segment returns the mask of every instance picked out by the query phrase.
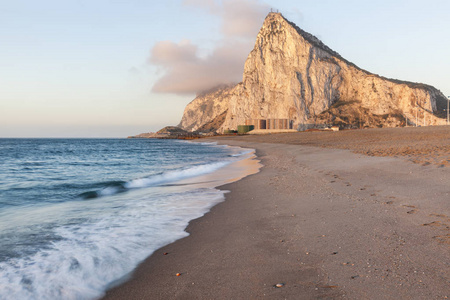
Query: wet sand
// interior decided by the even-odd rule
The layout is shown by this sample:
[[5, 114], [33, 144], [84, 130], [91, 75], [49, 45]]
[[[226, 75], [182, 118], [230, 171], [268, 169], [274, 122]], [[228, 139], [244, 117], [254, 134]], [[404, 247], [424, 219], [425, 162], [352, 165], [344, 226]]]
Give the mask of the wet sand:
[[[259, 173], [220, 188], [230, 191], [224, 200], [202, 218], [192, 221], [187, 229], [191, 235], [157, 251], [138, 267], [131, 280], [108, 292], [104, 299], [381, 299], [446, 299], [450, 293], [450, 170], [444, 160], [449, 160], [450, 127], [368, 130], [328, 133], [321, 132], [216, 138], [221, 143], [253, 148], [264, 166]], [[273, 287], [279, 283], [284, 285], [279, 288]]]

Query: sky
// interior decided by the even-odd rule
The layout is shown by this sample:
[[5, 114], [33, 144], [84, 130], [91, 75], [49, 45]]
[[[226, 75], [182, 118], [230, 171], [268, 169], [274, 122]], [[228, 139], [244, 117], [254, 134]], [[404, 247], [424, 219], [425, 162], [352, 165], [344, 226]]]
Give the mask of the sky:
[[375, 0], [371, 1], [349, 0], [266, 0], [167, 0], [163, 1], [135, 0], [0, 0], [0, 137], [124, 137], [145, 132], [154, 132], [167, 125], [177, 125], [181, 119], [184, 108], [197, 94], [220, 84], [233, 84], [241, 81], [244, 64], [266, 15], [272, 10], [277, 10], [302, 29], [316, 36], [346, 59], [369, 71], [386, 77], [430, 84], [450, 97], [450, 0]]

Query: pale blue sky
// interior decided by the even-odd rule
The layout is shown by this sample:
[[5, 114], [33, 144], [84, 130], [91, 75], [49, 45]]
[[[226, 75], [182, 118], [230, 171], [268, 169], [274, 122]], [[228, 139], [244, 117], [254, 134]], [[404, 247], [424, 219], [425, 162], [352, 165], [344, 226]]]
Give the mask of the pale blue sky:
[[[180, 121], [184, 106], [196, 96], [187, 86], [194, 86], [194, 90], [204, 87], [199, 82], [208, 85], [201, 77], [192, 76], [192, 82], [184, 80], [183, 74], [210, 73], [212, 77], [223, 72], [214, 69], [230, 64], [230, 60], [235, 60], [237, 68], [229, 71], [234, 79], [241, 64], [252, 47], [256, 33], [251, 25], [262, 24], [264, 16], [272, 7], [303, 29], [315, 35], [348, 60], [367, 70], [387, 77], [430, 84], [450, 96], [450, 1], [438, 0], [421, 1], [413, 0], [368, 1], [344, 0], [285, 1], [229, 0], [220, 1], [206, 0], [176, 0], [156, 1], [134, 0], [20, 0], [10, 1], [0, 0], [0, 137], [119, 137], [157, 130], [166, 125], [175, 125]], [[172, 56], [162, 56], [154, 50], [171, 51]], [[246, 15], [252, 24], [241, 23]], [[177, 72], [167, 73], [168, 68], [174, 68]], [[251, 14], [249, 8], [254, 8], [257, 13]]]

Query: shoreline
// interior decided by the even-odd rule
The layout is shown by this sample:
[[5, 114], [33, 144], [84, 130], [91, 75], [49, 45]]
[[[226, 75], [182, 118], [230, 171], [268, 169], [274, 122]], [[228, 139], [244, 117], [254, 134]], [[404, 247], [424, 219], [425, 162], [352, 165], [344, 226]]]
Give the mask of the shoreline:
[[[396, 158], [372, 157], [352, 153], [347, 150], [330, 149], [288, 144], [256, 142], [246, 138], [214, 138], [220, 143], [256, 149], [256, 153], [264, 166], [260, 172], [219, 188], [229, 190], [225, 201], [218, 204], [202, 217], [191, 221], [187, 229], [190, 235], [156, 251], [137, 268], [130, 281], [108, 291], [104, 299], [143, 298], [161, 299], [186, 298], [210, 299], [249, 298], [283, 298], [296, 299], [300, 296], [305, 299], [330, 298], [373, 299], [382, 294], [384, 299], [443, 299], [450, 296], [448, 285], [449, 275], [449, 192], [446, 183], [450, 182], [449, 168], [438, 168], [434, 165], [422, 166]], [[278, 283], [284, 283], [282, 288], [273, 288]]]
[[[230, 148], [231, 153], [236, 152], [240, 152], [228, 155], [239, 158], [233, 161], [224, 161], [225, 165], [209, 173], [185, 179], [179, 179], [172, 185], [189, 186], [194, 190], [214, 190], [221, 194], [221, 200], [215, 200], [208, 204], [209, 208], [207, 208], [206, 212], [200, 212], [201, 215], [187, 221], [183, 233], [189, 234], [186, 229], [191, 221], [202, 218], [205, 214], [209, 213], [210, 209], [224, 201], [227, 190], [219, 189], [219, 186], [223, 186], [232, 183], [250, 175], [257, 173], [262, 166], [255, 154], [255, 150], [253, 149], [236, 146], [226, 145], [221, 145], [214, 141], [197, 140], [199, 141], [191, 141], [189, 142], [211, 144], [211, 146], [216, 146]], [[124, 284], [134, 277], [133, 276], [136, 269], [143, 262], [141, 261], [132, 271], [110, 282], [106, 288], [106, 290], [113, 289]], [[153, 255], [153, 253], [159, 249], [175, 242], [185, 237], [180, 237], [167, 244], [166, 244], [152, 252], [144, 259], [144, 261]]]
[[[214, 171], [214, 172], [189, 179], [179, 180], [176, 184], [192, 184], [198, 187], [213, 188], [220, 190], [219, 187], [233, 182], [241, 180], [241, 179], [259, 172], [259, 171], [262, 166], [258, 158], [255, 153], [255, 149], [247, 148], [246, 147], [232, 146], [217, 143], [213, 141], [214, 144], [230, 147], [236, 147], [242, 149], [245, 153], [240, 155], [241, 159], [234, 161], [227, 165]], [[203, 141], [189, 141], [195, 143], [205, 143], [204, 139]]]

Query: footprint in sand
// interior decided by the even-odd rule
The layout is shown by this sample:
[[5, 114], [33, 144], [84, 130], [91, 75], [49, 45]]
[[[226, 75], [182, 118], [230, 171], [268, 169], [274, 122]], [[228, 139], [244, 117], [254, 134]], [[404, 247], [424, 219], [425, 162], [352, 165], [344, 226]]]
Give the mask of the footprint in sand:
[[407, 211], [407, 214], [414, 214], [418, 212], [418, 209], [417, 211], [416, 206], [412, 205], [403, 205], [403, 207], [410, 208], [414, 208], [411, 210]]
[[440, 221], [432, 221], [434, 222], [426, 223], [422, 224], [422, 226], [438, 227], [439, 228], [446, 229], [450, 229], [450, 226], [445, 223], [443, 223]]
[[428, 216], [433, 217], [437, 217], [441, 218], [446, 219], [449, 221], [450, 221], [450, 217], [447, 216], [442, 214], [437, 214], [433, 213]]
[[441, 222], [439, 221], [432, 221], [434, 222], [426, 223], [422, 224], [422, 226], [438, 227], [442, 226]]
[[403, 207], [412, 208], [417, 208], [413, 205], [403, 205]]
[[[436, 229], [440, 229], [448, 232], [450, 230], [450, 226], [448, 224], [444, 223], [440, 220], [436, 220], [438, 221], [434, 221], [427, 223], [422, 224], [422, 226], [431, 227]], [[448, 234], [434, 236], [433, 239], [435, 239], [438, 243], [443, 244], [449, 244], [450, 246], [450, 234], [446, 233]], [[450, 221], [450, 219], [448, 216], [441, 214], [433, 214], [435, 213], [428, 215], [432, 217], [437, 217], [445, 220]]]
[[433, 239], [434, 239], [438, 241], [438, 242], [442, 244], [446, 244], [450, 245], [450, 234], [446, 234], [448, 235], [434, 236]]

